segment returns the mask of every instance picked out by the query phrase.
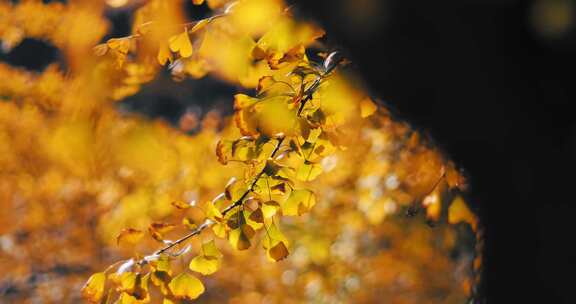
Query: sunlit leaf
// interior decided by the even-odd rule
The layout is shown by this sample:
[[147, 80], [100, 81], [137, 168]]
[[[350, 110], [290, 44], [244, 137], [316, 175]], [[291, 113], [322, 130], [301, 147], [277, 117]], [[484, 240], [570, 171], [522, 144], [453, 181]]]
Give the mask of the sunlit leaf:
[[275, 215], [280, 208], [280, 204], [278, 202], [271, 200], [272, 201], [267, 201], [263, 203], [262, 204], [262, 211], [265, 218], [270, 218]]
[[189, 265], [189, 268], [194, 271], [198, 272], [204, 275], [209, 275], [215, 272], [220, 268], [222, 255], [218, 248], [216, 246], [214, 240], [207, 242], [202, 244], [200, 254], [192, 259]]
[[172, 52], [179, 53], [181, 57], [187, 58], [191, 56], [193, 52], [193, 48], [187, 31], [173, 36], [169, 38], [169, 47]]
[[92, 275], [85, 284], [82, 289], [82, 297], [87, 301], [94, 303], [98, 303], [102, 298], [104, 294], [104, 290], [106, 281], [106, 275], [103, 271]]
[[360, 101], [360, 105], [361, 117], [365, 118], [373, 114], [377, 110], [377, 106], [368, 96]]
[[125, 228], [120, 232], [116, 238], [116, 241], [117, 245], [122, 245], [126, 244], [131, 245], [138, 243], [144, 235], [144, 232], [140, 230], [132, 228]]
[[159, 48], [157, 56], [157, 60], [160, 65], [164, 65], [168, 62], [170, 62], [170, 64], [173, 60], [173, 57], [171, 51], [170, 53], [170, 48], [166, 45], [161, 45]]
[[194, 276], [185, 272], [183, 272], [171, 280], [169, 284], [170, 290], [174, 296], [180, 299], [193, 300], [199, 297], [205, 290], [204, 286], [201, 281]]
[[290, 216], [301, 215], [309, 211], [316, 203], [316, 199], [314, 194], [312, 191], [305, 189], [299, 189], [291, 192], [291, 193], [287, 200], [282, 203], [282, 214]]
[[273, 222], [269, 227], [266, 228], [266, 233], [263, 242], [263, 246], [266, 250], [268, 258], [273, 261], [279, 261], [285, 258], [289, 255], [288, 245], [288, 241], [286, 238]]
[[448, 220], [450, 224], [456, 224], [461, 222], [465, 222], [470, 224], [471, 228], [475, 231], [477, 227], [477, 219], [473, 212], [469, 208], [464, 200], [461, 196], [457, 196], [450, 205], [448, 212]]
[[322, 173], [322, 169], [321, 165], [316, 163], [312, 163], [308, 161], [305, 161], [302, 165], [298, 167], [296, 174], [296, 178], [299, 180], [304, 181], [312, 181]]

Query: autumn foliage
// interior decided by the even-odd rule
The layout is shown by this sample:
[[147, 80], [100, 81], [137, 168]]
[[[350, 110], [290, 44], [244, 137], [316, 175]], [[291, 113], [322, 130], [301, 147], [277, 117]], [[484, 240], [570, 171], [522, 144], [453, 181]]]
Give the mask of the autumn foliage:
[[[480, 267], [478, 220], [465, 200], [466, 181], [451, 161], [410, 126], [393, 118], [384, 106], [371, 97], [346, 65], [347, 60], [323, 43], [324, 31], [311, 22], [298, 19], [283, 2], [274, 0], [191, 1], [212, 11], [205, 19], [187, 20], [182, 1], [151, 0], [147, 1], [72, 1], [68, 4], [27, 1], [0, 4], [0, 35], [3, 51], [8, 52], [26, 38], [43, 40], [59, 48], [63, 60], [35, 73], [0, 62], [0, 234], [0, 301], [70, 303], [81, 301], [93, 303], [182, 303], [193, 301], [212, 303], [463, 303], [473, 297]], [[191, 135], [161, 120], [118, 111], [117, 102], [134, 95], [165, 72], [176, 81], [209, 77], [233, 85], [239, 93], [228, 98], [234, 114], [223, 118], [216, 108], [200, 119], [200, 131]], [[131, 35], [104, 39], [110, 25], [103, 13], [121, 5], [131, 13]]]

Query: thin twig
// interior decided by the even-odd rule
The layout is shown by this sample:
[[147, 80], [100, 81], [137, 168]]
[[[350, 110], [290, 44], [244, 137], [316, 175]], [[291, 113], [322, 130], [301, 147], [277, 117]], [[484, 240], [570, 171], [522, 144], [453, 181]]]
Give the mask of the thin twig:
[[[215, 222], [207, 218], [202, 224], [188, 234], [173, 242], [158, 250], [151, 255], [154, 256], [159, 255], [186, 241], [192, 237], [198, 235], [205, 229], [212, 225]], [[233, 209], [241, 205], [248, 194], [252, 192], [257, 182], [261, 177], [264, 173], [264, 167], [258, 174], [253, 181], [250, 186], [237, 201], [223, 209], [220, 213], [224, 216], [228, 213]], [[283, 142], [285, 137], [279, 138], [276, 146], [272, 152], [269, 158], [274, 158]], [[144, 263], [141, 260], [140, 264]]]

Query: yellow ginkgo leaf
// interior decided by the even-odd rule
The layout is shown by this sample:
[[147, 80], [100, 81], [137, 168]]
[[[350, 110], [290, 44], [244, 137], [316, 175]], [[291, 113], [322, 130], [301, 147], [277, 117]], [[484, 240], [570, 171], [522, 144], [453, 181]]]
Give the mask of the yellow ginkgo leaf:
[[107, 41], [107, 46], [111, 49], [118, 52], [123, 54], [127, 54], [130, 48], [131, 40], [128, 38], [112, 38]]
[[287, 239], [273, 222], [269, 227], [266, 228], [266, 234], [263, 241], [263, 246], [266, 250], [268, 258], [273, 261], [278, 261], [283, 259], [287, 257], [289, 253], [288, 246], [289, 243]]
[[296, 178], [301, 181], [312, 181], [322, 173], [322, 168], [320, 164], [314, 163], [307, 161], [306, 161], [297, 169], [296, 174]]
[[105, 43], [104, 43], [96, 45], [93, 49], [93, 51], [96, 56], [102, 56], [106, 54], [107, 53], [109, 48], [107, 44]]
[[227, 237], [226, 236], [227, 231], [226, 227], [227, 227], [225, 223], [217, 223], [212, 226], [212, 229], [215, 235], [221, 238]]
[[475, 231], [477, 227], [477, 218], [469, 208], [464, 200], [461, 196], [457, 196], [452, 202], [449, 208], [448, 213], [448, 220], [450, 224], [456, 224], [461, 222], [465, 222], [470, 224], [471, 228]]
[[106, 276], [104, 272], [100, 272], [92, 275], [83, 287], [81, 293], [83, 298], [87, 301], [91, 303], [98, 303], [103, 297], [106, 279]]
[[231, 230], [229, 234], [229, 241], [232, 246], [237, 250], [245, 250], [251, 247], [251, 240], [255, 233], [254, 229], [249, 225], [243, 224], [238, 228]]
[[201, 281], [194, 276], [185, 272], [183, 272], [171, 280], [169, 284], [170, 290], [174, 296], [180, 299], [194, 300], [200, 296], [205, 290], [204, 286]]
[[290, 195], [286, 201], [282, 205], [282, 211], [284, 215], [292, 216], [295, 215], [301, 215], [307, 212], [315, 205], [316, 201], [315, 195], [312, 191], [305, 189], [293, 190]]
[[217, 258], [201, 255], [200, 255], [193, 258], [189, 264], [189, 268], [194, 271], [198, 272], [204, 275], [209, 275], [215, 272], [220, 268], [221, 260]]
[[373, 114], [377, 110], [377, 106], [368, 96], [360, 101], [360, 105], [361, 117], [365, 118]]
[[219, 209], [214, 206], [214, 203], [210, 202], [208, 202], [205, 204], [205, 208], [204, 210], [207, 218], [217, 222], [222, 220], [223, 216]]
[[171, 205], [178, 209], [187, 209], [191, 207], [192, 205], [189, 203], [185, 202], [181, 200], [171, 201]]
[[116, 239], [117, 245], [132, 245], [136, 243], [144, 236], [144, 232], [140, 230], [132, 228], [124, 228], [119, 234]]
[[157, 60], [160, 65], [164, 65], [168, 62], [170, 62], [170, 64], [173, 60], [173, 57], [171, 52], [170, 51], [169, 47], [165, 45], [161, 45], [159, 48], [157, 56]]
[[214, 240], [202, 244], [201, 250], [201, 254], [192, 259], [189, 265], [189, 268], [194, 271], [198, 272], [204, 275], [208, 275], [213, 273], [217, 271], [220, 267], [222, 256], [222, 254], [216, 246]]
[[263, 203], [261, 208], [264, 216], [265, 218], [269, 218], [275, 215], [276, 213], [280, 208], [280, 204], [277, 202], [273, 200], [271, 200]]
[[193, 51], [192, 45], [187, 31], [184, 31], [184, 32], [173, 36], [169, 38], [169, 46], [170, 50], [176, 53], [179, 53], [181, 57], [185, 57], [183, 58], [189, 57], [192, 55]]

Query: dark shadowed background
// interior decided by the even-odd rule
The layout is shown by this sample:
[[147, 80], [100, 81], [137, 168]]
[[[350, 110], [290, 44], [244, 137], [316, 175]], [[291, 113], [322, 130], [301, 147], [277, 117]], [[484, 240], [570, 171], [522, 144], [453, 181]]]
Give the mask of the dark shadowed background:
[[576, 260], [576, 252], [574, 248], [576, 148], [575, 87], [574, 78], [576, 50], [575, 12], [576, 2], [570, 0], [526, 1], [504, 0], [452, 0], [442, 1], [390, 0], [372, 1], [324, 0], [320, 1], [297, 1], [303, 13], [320, 21], [332, 40], [344, 48], [370, 85], [371, 89], [404, 118], [429, 133], [470, 175], [473, 202], [479, 208], [486, 231], [485, 273], [484, 292], [489, 303], [574, 303], [573, 288]]

